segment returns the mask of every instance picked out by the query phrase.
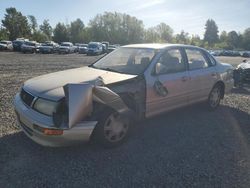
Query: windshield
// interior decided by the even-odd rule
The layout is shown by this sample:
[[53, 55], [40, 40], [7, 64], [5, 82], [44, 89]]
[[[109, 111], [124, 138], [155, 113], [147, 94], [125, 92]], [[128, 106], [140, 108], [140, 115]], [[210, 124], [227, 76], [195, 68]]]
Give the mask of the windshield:
[[49, 43], [46, 43], [42, 44], [42, 46], [52, 46], [54, 45]]
[[3, 41], [0, 42], [2, 44], [7, 44], [7, 42]]
[[63, 44], [60, 45], [62, 46], [69, 46], [71, 45], [67, 43], [63, 43]]
[[79, 45], [79, 47], [88, 47], [88, 45], [86, 44], [81, 44], [83, 45]]
[[99, 46], [96, 44], [92, 43], [87, 45], [89, 46], [87, 47], [92, 48], [97, 48]]
[[94, 64], [93, 65], [94, 68], [102, 69], [112, 71], [123, 73], [127, 74], [138, 75], [144, 72], [144, 71], [147, 67], [151, 61], [155, 54], [155, 50], [153, 49], [133, 48], [129, 48], [123, 47], [114, 51], [98, 61]]
[[35, 43], [27, 42], [25, 42], [25, 45], [30, 46], [35, 46]]

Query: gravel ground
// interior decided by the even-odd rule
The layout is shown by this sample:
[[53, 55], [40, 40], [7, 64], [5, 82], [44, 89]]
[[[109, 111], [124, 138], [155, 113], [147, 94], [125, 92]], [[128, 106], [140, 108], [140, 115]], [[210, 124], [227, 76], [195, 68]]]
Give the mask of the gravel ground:
[[[83, 66], [95, 61], [98, 57], [90, 57], [75, 54], [65, 55], [49, 55], [8, 53], [2, 52], [0, 56], [0, 174], [0, 187], [89, 187], [221, 187], [250, 187], [250, 88], [240, 89], [234, 89], [232, 94], [226, 96], [220, 108], [213, 112], [208, 112], [203, 105], [197, 105], [178, 110], [141, 122], [127, 143], [115, 149], [107, 150], [90, 144], [65, 148], [46, 148], [36, 144], [29, 139], [18, 129], [13, 111], [12, 102], [14, 96], [24, 81], [32, 77], [59, 70]], [[218, 57], [222, 61], [236, 65], [241, 62], [243, 58]]]

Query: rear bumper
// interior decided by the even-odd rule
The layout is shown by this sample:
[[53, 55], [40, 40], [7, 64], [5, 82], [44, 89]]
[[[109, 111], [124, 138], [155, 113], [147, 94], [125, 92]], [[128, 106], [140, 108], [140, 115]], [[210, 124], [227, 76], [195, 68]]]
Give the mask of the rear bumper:
[[[23, 103], [18, 93], [14, 100], [14, 105], [17, 116], [18, 123], [25, 134], [31, 139], [37, 143], [44, 146], [49, 146], [53, 147], [66, 146], [72, 145], [81, 142], [85, 142], [89, 141], [91, 135], [97, 123], [96, 121], [88, 121], [82, 122], [69, 129], [62, 129], [54, 127], [53, 121], [51, 117], [41, 114], [35, 111]], [[63, 130], [63, 135], [47, 135], [42, 132], [43, 128], [56, 129]]]

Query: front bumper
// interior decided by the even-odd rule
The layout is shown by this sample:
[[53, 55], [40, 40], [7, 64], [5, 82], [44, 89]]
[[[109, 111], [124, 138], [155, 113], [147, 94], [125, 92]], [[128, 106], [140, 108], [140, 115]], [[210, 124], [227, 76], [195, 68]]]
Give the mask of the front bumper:
[[52, 53], [53, 51], [53, 49], [47, 48], [40, 48], [40, 52], [43, 53]]
[[72, 145], [80, 142], [84, 142], [89, 141], [91, 135], [98, 121], [88, 121], [82, 122], [76, 125], [69, 129], [59, 129], [64, 131], [62, 135], [46, 135], [42, 132], [40, 130], [44, 128], [54, 129], [58, 129], [54, 126], [53, 122], [52, 117], [47, 116], [35, 111], [31, 108], [25, 105], [22, 101], [18, 93], [15, 97], [14, 102], [15, 111], [17, 115], [18, 123], [25, 134], [35, 142], [44, 146], [48, 146], [55, 147]]
[[70, 49], [64, 48], [59, 48], [58, 52], [59, 50], [59, 53], [70, 53]]
[[231, 93], [232, 89], [234, 85], [234, 79], [232, 78], [233, 79], [229, 79], [224, 82], [225, 86], [225, 94], [227, 94]]

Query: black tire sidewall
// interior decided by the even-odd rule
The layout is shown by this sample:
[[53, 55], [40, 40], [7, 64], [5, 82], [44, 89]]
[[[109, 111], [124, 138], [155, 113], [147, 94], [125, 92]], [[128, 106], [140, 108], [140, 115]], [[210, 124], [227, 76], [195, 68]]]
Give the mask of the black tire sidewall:
[[120, 140], [116, 142], [111, 142], [108, 140], [106, 138], [104, 134], [104, 126], [107, 119], [111, 114], [116, 113], [114, 110], [110, 109], [105, 109], [102, 113], [98, 118], [98, 122], [93, 132], [92, 138], [94, 142], [98, 144], [99, 145], [101, 145], [106, 148], [112, 148], [120, 145], [126, 141], [130, 133], [131, 127], [131, 122], [129, 122], [128, 127], [127, 133], [126, 134], [123, 139]]
[[220, 92], [222, 96], [222, 87], [218, 84], [216, 84], [212, 89], [209, 94], [208, 100], [207, 101], [207, 105], [209, 110], [212, 111], [218, 108], [220, 104], [221, 98], [221, 95], [220, 98], [218, 104], [215, 106], [211, 106], [210, 102], [210, 98], [211, 94], [212, 93], [214, 89], [218, 88], [220, 91]]

